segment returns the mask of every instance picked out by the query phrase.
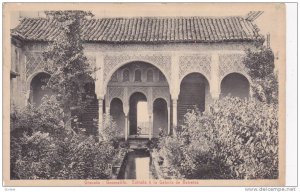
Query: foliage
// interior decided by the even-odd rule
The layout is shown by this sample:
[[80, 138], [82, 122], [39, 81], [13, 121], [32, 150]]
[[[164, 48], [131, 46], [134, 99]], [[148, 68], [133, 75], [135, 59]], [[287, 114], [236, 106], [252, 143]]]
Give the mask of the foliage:
[[75, 119], [80, 115], [80, 111], [86, 107], [94, 97], [84, 97], [85, 85], [93, 80], [90, 76], [94, 70], [90, 66], [83, 52], [82, 33], [80, 30], [80, 24], [90, 17], [92, 13], [81, 11], [51, 11], [46, 13], [50, 19], [53, 19], [56, 26], [60, 31], [54, 41], [49, 44], [48, 48], [43, 54], [44, 58], [50, 65], [46, 69], [51, 76], [47, 83], [47, 87], [51, 89], [54, 94], [50, 97], [46, 96], [43, 99], [42, 104], [38, 106], [30, 105], [23, 109], [18, 110], [11, 114], [11, 171], [11, 179], [107, 179], [111, 177], [111, 164], [116, 156], [123, 154], [125, 150], [120, 150], [121, 144], [115, 138], [118, 133], [115, 130], [116, 126], [112, 119], [107, 116], [104, 120], [103, 128], [98, 137], [94, 136], [88, 136], [85, 132], [85, 128]]
[[55, 97], [54, 96], [48, 97], [50, 96], [45, 96], [42, 100], [42, 104], [39, 106], [29, 104], [28, 106], [22, 109], [16, 110], [11, 114], [12, 134], [13, 137], [18, 137], [22, 136], [24, 132], [31, 134], [38, 131], [51, 133], [54, 135], [60, 135], [64, 124], [60, 118], [57, 118], [62, 116], [63, 112], [60, 107]]
[[173, 137], [166, 137], [161, 140], [160, 145], [159, 153], [164, 162], [163, 165], [169, 167], [170, 172], [172, 171], [175, 178], [202, 179], [270, 179], [278, 178], [278, 128], [277, 105], [264, 103], [256, 100], [244, 100], [236, 98], [224, 98], [214, 103], [210, 108], [210, 110], [202, 114], [197, 110], [191, 110], [185, 116], [185, 121], [181, 130], [177, 130], [177, 135]]
[[93, 16], [90, 12], [78, 11], [49, 11], [45, 13], [49, 16], [48, 17], [56, 21], [55, 24], [57, 28], [59, 28], [60, 32], [53, 42], [50, 43], [47, 49], [43, 54], [44, 58], [47, 62], [51, 63], [46, 70], [52, 75], [47, 84], [47, 87], [51, 88], [65, 113], [65, 119], [68, 119], [72, 107], [79, 107], [79, 109], [83, 109], [90, 101], [83, 98], [84, 86], [86, 82], [90, 77], [93, 71], [93, 70], [89, 64], [87, 59], [84, 55], [83, 50], [83, 35], [80, 27], [81, 23], [89, 17]]
[[78, 134], [72, 129], [67, 128], [61, 120], [61, 114], [63, 110], [58, 105], [55, 97], [49, 98], [45, 97], [42, 105], [38, 107], [30, 106], [23, 110], [12, 115], [11, 124], [12, 128], [11, 137], [11, 178], [14, 179], [106, 179], [111, 177], [111, 169], [110, 165], [115, 156], [119, 153], [119, 149], [115, 147], [114, 141], [109, 136], [104, 139], [97, 139], [92, 136], [88, 136], [79, 132]]
[[251, 49], [247, 49], [246, 52], [246, 56], [244, 59], [245, 66], [249, 69], [249, 74], [251, 78], [255, 78], [262, 79], [271, 74], [274, 72], [275, 65], [274, 62], [274, 55], [271, 49], [264, 46], [260, 46], [253, 50]]
[[274, 61], [274, 55], [271, 49], [264, 46], [260, 46], [253, 50], [250, 49], [246, 50], [246, 55], [243, 62], [248, 69], [249, 70], [249, 74], [252, 80], [252, 86], [253, 96], [259, 100], [263, 102], [272, 103], [278, 103], [278, 83], [277, 76], [274, 71], [275, 66]]
[[120, 131], [117, 126], [116, 122], [114, 121], [112, 116], [108, 114], [104, 114], [103, 116], [102, 125], [100, 129], [99, 130], [99, 139], [100, 141], [109, 142], [115, 147], [113, 148], [118, 148], [122, 149], [124, 148], [128, 148], [128, 144], [127, 142], [123, 142], [122, 139], [119, 138], [120, 133], [121, 135]]
[[117, 130], [117, 125], [115, 121], [113, 119], [109, 114], [104, 114], [103, 117], [102, 123], [101, 130], [99, 134], [100, 140], [106, 141], [110, 141], [116, 139], [118, 136], [120, 134], [118, 128]]
[[159, 133], [157, 138], [155, 137], [148, 141], [146, 145], [149, 150], [150, 148], [150, 150], [159, 148], [159, 143], [161, 139], [167, 136], [167, 133], [163, 130], [165, 129], [159, 128]]
[[252, 87], [253, 95], [253, 97], [259, 100], [260, 101], [270, 103], [278, 103], [278, 84], [277, 75], [273, 74], [275, 75], [271, 75], [267, 76], [263, 79], [253, 79], [251, 87]]

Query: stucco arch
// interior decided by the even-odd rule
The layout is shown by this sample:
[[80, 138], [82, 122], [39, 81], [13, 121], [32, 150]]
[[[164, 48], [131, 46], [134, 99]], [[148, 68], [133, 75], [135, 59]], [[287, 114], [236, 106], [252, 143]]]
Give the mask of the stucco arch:
[[27, 78], [26, 83], [26, 88], [27, 92], [30, 91], [30, 86], [33, 78], [42, 73], [48, 74], [51, 78], [51, 75], [47, 72], [43, 70], [38, 70], [40, 71], [37, 71], [33, 73]]
[[219, 89], [221, 89], [221, 84], [225, 77], [226, 77], [231, 74], [235, 74], [234, 73], [244, 76], [248, 81], [251, 88], [252, 82], [251, 78], [246, 72], [242, 71], [231, 71], [226, 73], [220, 77], [219, 85]]
[[180, 87], [183, 79], [188, 76], [192, 74], [199, 74], [203, 76], [206, 80], [208, 83], [209, 86], [210, 84], [210, 80], [207, 76], [207, 75], [201, 72], [195, 71], [196, 72], [191, 72], [186, 74], [182, 77], [179, 79], [179, 85], [178, 83], [179, 89], [180, 91]]
[[134, 62], [141, 62], [146, 63], [150, 65], [154, 66], [162, 72], [166, 78], [168, 84], [171, 90], [171, 88], [172, 84], [170, 84], [171, 80], [170, 78], [171, 78], [165, 70], [156, 62], [151, 61], [146, 59], [130, 59], [123, 62], [121, 62], [114, 66], [109, 72], [104, 80], [103, 87], [103, 95], [105, 95], [107, 91], [107, 87], [112, 75], [121, 67], [131, 63]]
[[119, 99], [122, 103], [124, 108], [124, 103], [123, 98], [119, 97], [113, 97], [109, 98], [108, 102], [110, 103], [108, 103], [110, 107], [111, 103], [114, 99]]
[[169, 96], [165, 95], [161, 96], [163, 95], [156, 95], [156, 97], [153, 93], [152, 102], [153, 103], [156, 101], [154, 100], [161, 99], [162, 99], [166, 101], [168, 108], [170, 105], [170, 98], [171, 94], [167, 95]]
[[122, 104], [123, 109], [124, 111], [124, 102], [122, 98], [118, 97], [112, 97], [114, 98], [110, 98], [108, 102], [110, 108], [111, 106], [113, 101], [115, 100], [119, 100]]
[[163, 100], [167, 103], [165, 104], [168, 104], [168, 102], [166, 98], [162, 97], [155, 97], [157, 98], [153, 98], [153, 103], [154, 103], [158, 100]]
[[251, 96], [251, 82], [249, 81], [249, 77], [241, 73], [237, 72], [231, 72], [233, 73], [229, 73], [223, 77], [220, 81], [220, 96], [225, 96], [228, 94], [229, 94], [235, 97], [245, 98]]
[[145, 95], [145, 96], [147, 100], [147, 102], [149, 102], [149, 98], [148, 93], [143, 90], [137, 90], [130, 92], [128, 95], [127, 102], [129, 103], [130, 102], [130, 98], [135, 94], [141, 94]]

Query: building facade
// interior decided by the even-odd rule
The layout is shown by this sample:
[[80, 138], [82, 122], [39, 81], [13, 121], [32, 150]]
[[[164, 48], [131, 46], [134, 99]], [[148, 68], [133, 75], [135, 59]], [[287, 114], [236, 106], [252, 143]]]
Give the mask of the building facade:
[[[201, 111], [207, 110], [209, 105], [214, 100], [227, 95], [242, 97], [251, 97], [251, 80], [243, 63], [246, 48], [255, 49], [255, 44], [263, 44], [263, 37], [259, 35], [257, 26], [251, 21], [241, 17], [139, 17], [137, 18], [112, 18], [92, 19], [82, 23], [82, 31], [84, 42], [84, 50], [90, 64], [98, 69], [92, 82], [87, 82], [90, 92], [95, 95], [95, 100], [89, 108], [85, 117], [87, 125], [95, 116], [102, 126], [104, 113], [110, 114], [116, 122], [121, 136], [127, 139], [133, 137], [144, 137], [148, 138], [157, 137], [160, 131], [172, 135], [172, 128], [182, 124], [187, 110], [196, 107]], [[48, 42], [54, 40], [60, 32], [55, 26], [56, 21], [46, 18], [24, 18], [16, 28], [11, 31], [11, 107], [25, 107], [28, 103], [39, 104], [43, 95], [52, 92], [40, 88], [46, 83], [42, 80], [50, 76], [43, 69], [47, 65], [43, 60], [42, 53]], [[139, 103], [144, 103], [143, 108], [139, 109]], [[94, 134], [98, 130], [89, 130]]]

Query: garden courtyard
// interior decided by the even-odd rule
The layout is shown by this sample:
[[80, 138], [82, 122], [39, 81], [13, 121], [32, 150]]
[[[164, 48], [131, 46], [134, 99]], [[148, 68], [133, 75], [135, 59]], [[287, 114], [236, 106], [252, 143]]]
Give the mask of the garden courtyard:
[[263, 36], [259, 34], [252, 20], [242, 17], [217, 18], [211, 17], [159, 18], [94, 18], [90, 12], [78, 11], [50, 11], [45, 18], [23, 18], [17, 27], [11, 30], [12, 65], [11, 70], [11, 122], [10, 141], [11, 179], [21, 180], [26, 179], [278, 179], [278, 83], [274, 63], [274, 54]]

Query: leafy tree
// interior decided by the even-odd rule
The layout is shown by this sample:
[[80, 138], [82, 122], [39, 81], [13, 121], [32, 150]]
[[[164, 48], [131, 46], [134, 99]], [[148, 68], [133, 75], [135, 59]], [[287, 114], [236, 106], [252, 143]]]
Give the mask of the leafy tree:
[[55, 27], [59, 28], [60, 32], [53, 42], [50, 42], [48, 48], [43, 54], [45, 60], [52, 64], [46, 70], [52, 75], [47, 84], [48, 87], [52, 89], [64, 112], [64, 122], [69, 120], [71, 112], [71, 108], [76, 107], [83, 109], [88, 103], [90, 101], [83, 98], [85, 79], [91, 75], [94, 70], [89, 64], [87, 59], [84, 55], [83, 50], [83, 35], [80, 26], [84, 21], [93, 16], [90, 12], [80, 11], [47, 11], [46, 13], [48, 17], [55, 20]]
[[85, 128], [81, 126], [76, 132], [69, 127], [72, 118], [70, 118], [72, 107], [78, 106], [81, 110], [90, 102], [82, 94], [86, 81], [95, 69], [92, 69], [83, 53], [82, 36], [80, 29], [80, 23], [93, 14], [81, 11], [51, 11], [46, 14], [56, 21], [56, 27], [60, 28], [60, 33], [54, 41], [49, 44], [48, 49], [44, 53], [44, 57], [46, 61], [52, 64], [47, 69], [51, 76], [46, 86], [51, 88], [54, 93], [51, 97], [45, 96], [40, 106], [33, 105], [29, 105], [23, 109], [18, 110], [11, 114], [11, 179], [107, 179], [111, 178], [111, 164], [117, 155], [124, 152], [124, 150], [119, 150], [119, 144], [115, 137], [117, 133], [115, 130], [115, 123], [111, 118], [107, 117], [103, 126], [103, 132], [99, 133], [99, 137], [89, 136], [84, 134]]
[[273, 179], [278, 178], [278, 107], [276, 103], [269, 104], [255, 100], [244, 100], [237, 98], [230, 98], [226, 97], [216, 102], [206, 111], [203, 114], [196, 109], [188, 112], [185, 116], [184, 124], [175, 136], [169, 136], [162, 139], [159, 144], [158, 150], [158, 154], [163, 161], [162, 167], [167, 167], [167, 177], [174, 178], [201, 179]]
[[11, 124], [12, 128], [11, 137], [11, 160], [11, 178], [14, 179], [107, 179], [111, 177], [111, 167], [109, 166], [120, 152], [119, 145], [114, 139], [114, 127], [115, 123], [110, 119], [111, 124], [105, 124], [104, 130], [107, 130], [106, 137], [101, 136], [100, 139], [92, 136], [88, 136], [80, 132], [75, 132], [71, 129], [67, 129], [61, 119], [61, 115], [62, 111], [55, 97], [44, 97], [41, 106], [29, 106], [14, 113], [11, 117]]
[[249, 70], [249, 74], [251, 78], [257, 78], [262, 79], [269, 75], [274, 73], [274, 67], [275, 69], [274, 60], [274, 55], [272, 50], [271, 49], [264, 46], [260, 46], [255, 49], [256, 50], [248, 49], [246, 51], [246, 56], [244, 60], [245, 65]]
[[252, 84], [253, 96], [259, 100], [264, 102], [271, 103], [271, 102], [278, 103], [278, 83], [277, 76], [274, 71], [275, 66], [274, 61], [274, 55], [271, 49], [264, 46], [258, 46], [255, 50], [250, 49], [246, 50], [246, 56], [243, 61], [243, 62], [248, 69], [249, 70], [249, 74], [252, 80]]

